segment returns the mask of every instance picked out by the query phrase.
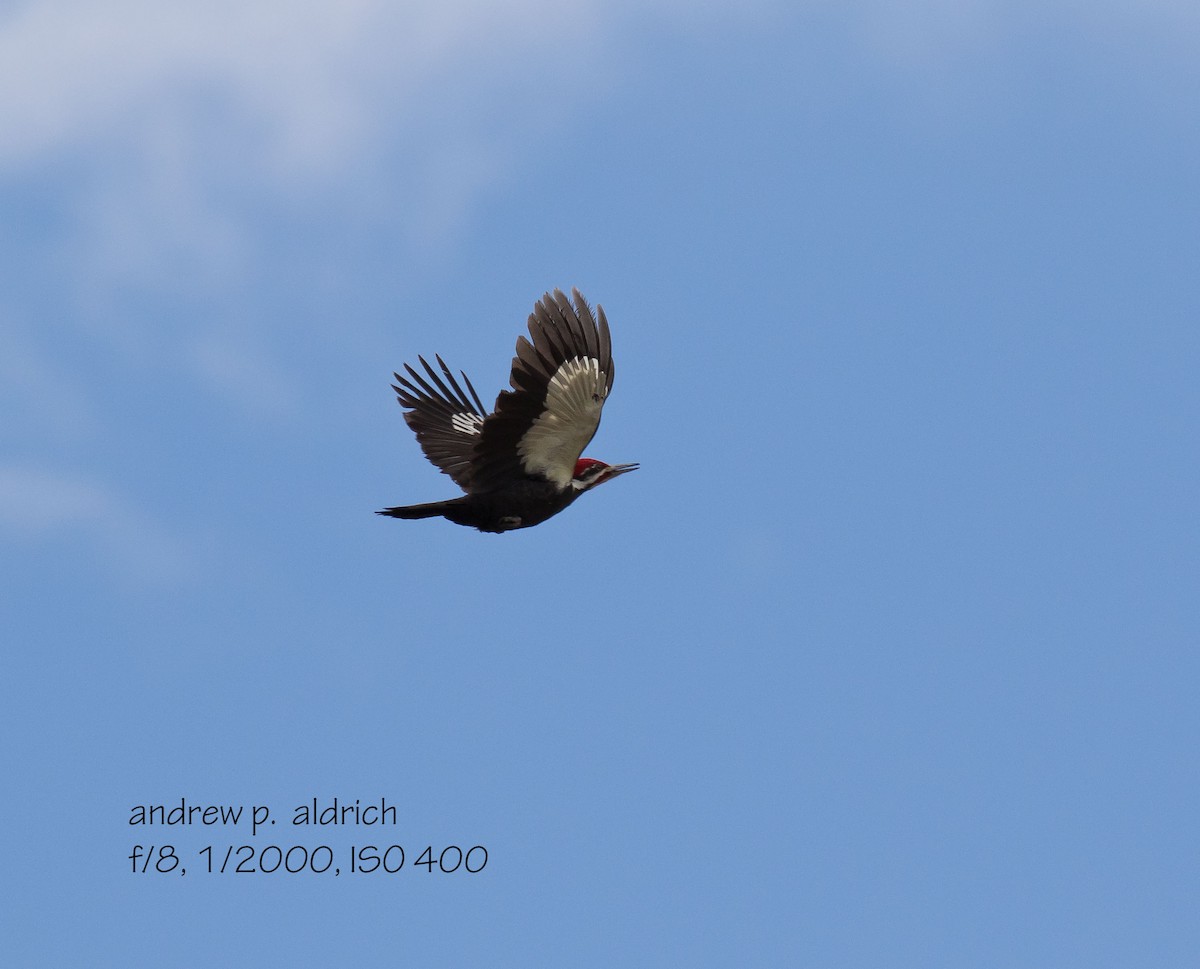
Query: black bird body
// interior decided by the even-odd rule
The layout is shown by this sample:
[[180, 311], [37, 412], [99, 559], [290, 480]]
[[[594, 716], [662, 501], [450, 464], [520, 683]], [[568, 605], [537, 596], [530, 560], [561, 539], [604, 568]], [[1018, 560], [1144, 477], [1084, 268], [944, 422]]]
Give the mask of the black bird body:
[[574, 489], [559, 489], [549, 481], [532, 479], [515, 483], [503, 490], [463, 496], [458, 498], [383, 510], [380, 514], [407, 519], [442, 517], [457, 524], [474, 527], [481, 531], [498, 533], [517, 528], [537, 525], [563, 510], [584, 492]]
[[527, 322], [532, 341], [519, 337], [510, 377], [511, 390], [501, 391], [493, 411], [487, 414], [469, 379], [460, 371], [468, 395], [438, 355], [440, 374], [422, 357], [423, 375], [406, 363], [407, 377], [397, 373], [393, 388], [425, 455], [466, 492], [462, 497], [429, 503], [388, 508], [377, 514], [404, 519], [443, 517], [455, 523], [497, 533], [537, 525], [566, 508], [585, 491], [639, 466], [635, 464], [612, 465], [580, 455], [597, 430], [603, 406], [613, 382], [610, 334], [602, 306], [594, 314], [578, 290], [573, 290], [574, 306], [559, 289], [539, 300]]

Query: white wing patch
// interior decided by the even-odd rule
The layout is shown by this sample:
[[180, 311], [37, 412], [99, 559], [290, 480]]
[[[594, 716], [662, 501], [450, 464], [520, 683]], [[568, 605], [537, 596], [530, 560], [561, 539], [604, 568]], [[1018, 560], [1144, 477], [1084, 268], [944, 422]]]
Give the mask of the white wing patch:
[[584, 448], [596, 431], [607, 392], [607, 376], [600, 368], [598, 360], [588, 357], [576, 357], [559, 367], [548, 383], [545, 409], [522, 438], [518, 447], [520, 456], [527, 471], [541, 473], [560, 487], [566, 487], [572, 479], [575, 463]]
[[451, 419], [451, 425], [453, 429], [461, 433], [471, 435], [477, 435], [481, 433], [484, 418], [475, 414], [464, 412], [454, 413]]

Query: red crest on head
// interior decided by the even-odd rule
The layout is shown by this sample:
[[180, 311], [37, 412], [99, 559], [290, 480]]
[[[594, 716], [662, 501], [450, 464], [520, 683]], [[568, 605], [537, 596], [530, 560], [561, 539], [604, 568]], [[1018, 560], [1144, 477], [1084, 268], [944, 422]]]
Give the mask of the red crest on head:
[[583, 457], [576, 461], [573, 473], [573, 478], [578, 478], [589, 468], [596, 466], [604, 466], [604, 462], [594, 459]]

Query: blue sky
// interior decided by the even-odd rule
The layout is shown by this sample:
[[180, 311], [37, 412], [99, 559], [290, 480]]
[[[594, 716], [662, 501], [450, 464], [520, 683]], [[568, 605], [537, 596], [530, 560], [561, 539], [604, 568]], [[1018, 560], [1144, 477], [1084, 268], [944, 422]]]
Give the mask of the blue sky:
[[[0, 467], [7, 948], [25, 965], [954, 966], [1188, 965], [1197, 950], [1197, 577], [1200, 266], [1200, 15], [1187, 3], [709, 3], [482, 2], [196, 5], [65, 0], [0, 9]], [[454, 495], [454, 485], [424, 461], [387, 386], [393, 368], [437, 351], [493, 400], [530, 307], [545, 289], [574, 286], [605, 307], [613, 328], [617, 381], [589, 455], [643, 466], [536, 529], [495, 537], [441, 523], [382, 520], [375, 508]], [[329, 845], [339, 856], [366, 843], [404, 845], [408, 864], [396, 875], [204, 874], [201, 848]], [[129, 827], [133, 805], [270, 805], [275, 829]], [[294, 828], [291, 809], [312, 800], [396, 804], [395, 828]], [[429, 873], [413, 864], [426, 846], [487, 847], [483, 872]], [[129, 872], [132, 845], [173, 843], [188, 875]]]

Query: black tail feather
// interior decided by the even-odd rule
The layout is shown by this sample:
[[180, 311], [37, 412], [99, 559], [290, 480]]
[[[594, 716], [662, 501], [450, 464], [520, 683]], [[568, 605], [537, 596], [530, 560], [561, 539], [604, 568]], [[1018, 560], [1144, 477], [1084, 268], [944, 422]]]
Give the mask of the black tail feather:
[[454, 501], [439, 501], [430, 503], [386, 508], [375, 513], [380, 515], [409, 520], [420, 519], [443, 516], [448, 508]]

